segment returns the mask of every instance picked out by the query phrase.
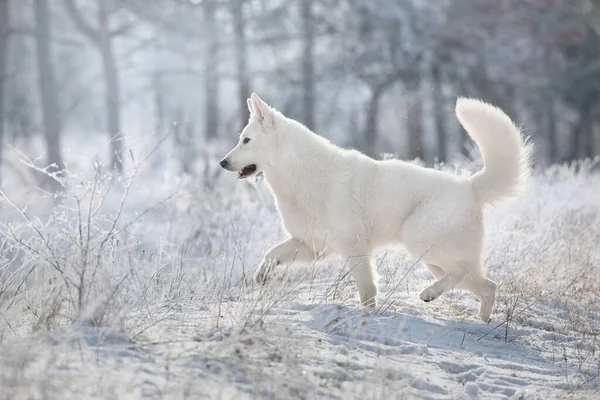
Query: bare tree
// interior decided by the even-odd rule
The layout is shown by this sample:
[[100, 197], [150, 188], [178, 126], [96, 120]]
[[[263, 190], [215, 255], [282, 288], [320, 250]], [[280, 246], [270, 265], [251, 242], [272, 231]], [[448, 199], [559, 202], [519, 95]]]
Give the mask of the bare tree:
[[310, 129], [315, 129], [314, 111], [315, 103], [315, 87], [314, 56], [315, 26], [312, 12], [313, 0], [301, 0], [302, 40], [302, 122]]
[[422, 116], [422, 102], [419, 96], [414, 95], [411, 100], [409, 100], [407, 108], [407, 118], [406, 125], [408, 136], [408, 159], [411, 160], [418, 158], [423, 159], [422, 130], [421, 122]]
[[558, 147], [557, 138], [556, 119], [554, 107], [554, 101], [553, 97], [549, 95], [542, 100], [543, 112], [544, 117], [543, 118], [546, 122], [546, 128], [548, 147], [548, 160], [551, 164], [558, 161]]
[[238, 92], [238, 102], [240, 122], [240, 132], [246, 124], [249, 116], [246, 101], [250, 94], [250, 84], [247, 63], [247, 49], [246, 26], [246, 22], [244, 14], [244, 7], [247, 0], [231, 0], [230, 5], [231, 13], [233, 18], [234, 30], [234, 37], [235, 59], [237, 80]]
[[215, 139], [218, 135], [219, 107], [218, 101], [219, 87], [218, 62], [219, 56], [218, 52], [219, 48], [219, 44], [217, 32], [216, 13], [216, 0], [205, 0], [203, 5], [206, 40], [204, 67], [205, 91], [205, 138], [209, 141]]
[[3, 153], [2, 155], [4, 132], [4, 110], [5, 84], [4, 86], [7, 68], [8, 50], [9, 28], [10, 19], [9, 10], [9, 0], [0, 0], [0, 171], [1, 173]]
[[193, 165], [196, 154], [193, 138], [195, 129], [193, 121], [186, 119], [181, 105], [176, 105], [172, 111], [172, 120], [174, 121], [172, 129], [175, 148], [180, 167], [180, 172], [184, 174], [193, 174]]
[[593, 141], [593, 117], [594, 107], [598, 100], [596, 93], [590, 94], [584, 98], [579, 106], [579, 119], [573, 128], [566, 161], [570, 161], [583, 158], [593, 157], [593, 150], [594, 146]]
[[[422, 8], [415, 0], [404, 2], [389, 2], [385, 0], [366, 1], [349, 1], [350, 7], [344, 12], [345, 18], [338, 29], [346, 33], [341, 43], [346, 47], [346, 61], [343, 66], [370, 89], [370, 97], [366, 110], [363, 138], [364, 152], [373, 157], [377, 154], [379, 107], [382, 96], [398, 82], [402, 82], [404, 87], [416, 87], [415, 83], [420, 81], [420, 65], [424, 56], [432, 53], [437, 42], [436, 31], [437, 15], [431, 5]], [[411, 157], [417, 150], [418, 146], [419, 124], [411, 124]], [[345, 26], [353, 26], [349, 31]], [[419, 114], [424, 111], [419, 107]], [[419, 46], [412, 45], [419, 42]]]
[[[154, 100], [154, 119], [155, 139], [157, 144], [161, 142], [164, 135], [167, 134], [165, 93], [164, 76], [162, 72], [156, 70], [151, 77], [151, 83]], [[160, 167], [164, 160], [164, 155], [160, 145], [156, 150], [152, 162], [154, 167]]]
[[379, 82], [367, 82], [371, 90], [371, 95], [366, 112], [366, 119], [364, 135], [365, 149], [366, 153], [370, 156], [375, 158], [377, 150], [376, 148], [379, 134], [378, 130], [379, 110], [380, 102], [382, 95], [400, 79], [400, 74], [394, 74]]
[[[51, 20], [50, 21], [48, 0], [36, 0], [34, 4], [34, 13], [37, 57], [37, 61], [39, 77], [39, 85], [41, 97], [42, 107], [44, 137], [46, 142], [47, 154], [47, 162], [49, 166], [49, 172], [58, 172], [64, 170], [64, 165], [61, 154], [61, 111], [59, 105], [59, 101], [52, 58]], [[60, 187], [55, 180], [50, 180], [56, 190]]]
[[435, 64], [432, 69], [433, 87], [433, 98], [435, 106], [434, 108], [435, 116], [435, 125], [437, 137], [437, 143], [438, 147], [437, 152], [440, 161], [444, 161], [446, 157], [447, 144], [446, 135], [447, 134], [444, 120], [445, 118], [445, 100], [443, 92], [443, 78], [441, 68], [439, 64]]
[[108, 122], [108, 130], [111, 137], [111, 149], [110, 160], [111, 168], [119, 172], [123, 172], [123, 138], [120, 121], [120, 89], [118, 71], [113, 48], [113, 42], [114, 38], [127, 32], [133, 26], [127, 22], [111, 31], [109, 24], [110, 17], [117, 9], [111, 8], [106, 0], [97, 0], [97, 29], [86, 21], [74, 0], [65, 0], [65, 4], [70, 16], [77, 27], [100, 52], [106, 83], [106, 102]]

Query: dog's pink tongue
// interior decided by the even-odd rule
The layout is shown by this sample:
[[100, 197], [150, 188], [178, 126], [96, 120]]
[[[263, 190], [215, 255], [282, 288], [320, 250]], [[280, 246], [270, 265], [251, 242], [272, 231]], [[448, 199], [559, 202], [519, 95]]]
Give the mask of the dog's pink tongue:
[[237, 175], [239, 180], [240, 178], [241, 180], [243, 172], [241, 169], [240, 171], [238, 171]]

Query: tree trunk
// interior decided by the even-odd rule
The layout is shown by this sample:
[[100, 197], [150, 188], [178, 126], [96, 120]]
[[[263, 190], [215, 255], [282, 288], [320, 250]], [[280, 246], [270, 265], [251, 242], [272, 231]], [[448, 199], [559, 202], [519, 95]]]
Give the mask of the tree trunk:
[[182, 158], [182, 174], [193, 174], [193, 168], [194, 160], [196, 159], [195, 154], [195, 148], [193, 145], [193, 141], [195, 130], [194, 124], [191, 120], [186, 122], [184, 127], [184, 144]]
[[379, 86], [372, 89], [371, 97], [366, 113], [366, 121], [364, 137], [365, 139], [365, 153], [371, 157], [375, 157], [376, 153], [376, 148], [378, 137], [378, 123], [379, 105], [382, 92], [383, 92]]
[[315, 92], [314, 59], [314, 20], [312, 14], [312, 8], [313, 0], [301, 0], [302, 37], [302, 118], [303, 122], [309, 129], [314, 130], [315, 128], [314, 111], [315, 107]]
[[581, 116], [582, 120], [580, 123], [579, 140], [578, 146], [579, 148], [578, 158], [580, 159], [593, 158], [594, 154], [594, 116], [595, 106], [597, 102], [597, 98], [595, 96], [591, 96], [586, 105], [586, 108]]
[[163, 77], [161, 72], [155, 72], [152, 77], [152, 84], [154, 95], [154, 127], [155, 131], [154, 133], [156, 149], [155, 150], [155, 154], [152, 159], [152, 165], [156, 168], [161, 168], [164, 160], [164, 156], [162, 146], [160, 146], [164, 136], [168, 134], [168, 129], [166, 129], [165, 119], [165, 111], [164, 90]]
[[77, 28], [98, 48], [101, 54], [103, 70], [106, 82], [106, 101], [108, 125], [108, 130], [110, 137], [110, 163], [111, 169], [121, 172], [123, 171], [123, 150], [124, 146], [120, 123], [120, 94], [118, 72], [112, 46], [112, 39], [119, 33], [123, 33], [118, 31], [110, 32], [109, 11], [106, 6], [106, 0], [97, 0], [97, 11], [98, 26], [96, 29], [86, 22], [76, 5], [75, 0], [64, 0], [66, 9]]
[[588, 158], [592, 159], [595, 155], [595, 125], [592, 119], [590, 119], [587, 129], [586, 134], [586, 145], [585, 149], [586, 149], [585, 157]]
[[574, 161], [580, 158], [583, 153], [584, 137], [586, 128], [587, 128], [593, 101], [592, 97], [588, 96], [583, 101], [579, 110], [579, 119], [573, 128], [570, 142], [568, 148], [568, 152], [563, 160], [567, 162]]
[[592, 125], [592, 127], [591, 148], [592, 157], [599, 157], [600, 155], [600, 134], [599, 125], [597, 120], [596, 119]]
[[590, 115], [585, 118], [584, 122], [580, 136], [580, 150], [579, 157], [580, 159], [591, 158], [593, 157], [593, 126], [592, 119]]
[[218, 94], [219, 87], [218, 76], [218, 49], [219, 49], [216, 19], [216, 4], [215, 0], [205, 0], [204, 5], [204, 17], [206, 37], [205, 60], [204, 76], [205, 80], [205, 137], [208, 142], [218, 137], [218, 123], [219, 119]]
[[152, 86], [154, 94], [154, 123], [156, 134], [159, 138], [160, 137], [165, 134], [165, 109], [164, 94], [163, 75], [159, 72], [155, 72], [152, 77]]
[[[56, 172], [64, 170], [64, 165], [61, 154], [61, 114], [52, 58], [51, 23], [49, 13], [48, 0], [37, 0], [34, 4], [34, 10], [36, 41], [37, 60], [39, 75], [39, 85], [41, 97], [43, 118], [44, 134], [47, 150], [47, 162], [49, 166], [49, 172]], [[54, 189], [61, 188], [57, 181], [51, 180]]]
[[548, 95], [545, 99], [543, 104], [545, 116], [548, 146], [548, 153], [549, 163], [552, 164], [558, 161], [558, 151], [556, 129], [556, 120], [554, 110], [554, 103], [552, 97]]
[[437, 152], [439, 161], [441, 162], [445, 161], [446, 157], [447, 144], [446, 137], [446, 129], [444, 120], [445, 118], [445, 103], [443, 91], [443, 82], [441, 70], [438, 65], [434, 65], [432, 70], [433, 86], [433, 94], [435, 118], [435, 124], [437, 139], [437, 143], [438, 147]]
[[3, 144], [4, 137], [5, 115], [4, 110], [5, 82], [7, 67], [8, 49], [9, 27], [10, 18], [9, 13], [9, 0], [0, 0], [0, 185], [1, 183], [1, 177], [4, 143]]
[[246, 0], [231, 0], [231, 11], [234, 23], [234, 36], [235, 56], [238, 84], [238, 102], [240, 122], [239, 131], [243, 129], [248, 122], [249, 114], [246, 101], [250, 94], [250, 89], [249, 76], [247, 66], [247, 51], [246, 28], [246, 24], [243, 10]]
[[110, 167], [118, 172], [123, 172], [123, 150], [124, 146], [120, 120], [120, 93], [118, 73], [113, 51], [111, 34], [109, 30], [108, 13], [103, 0], [98, 0], [99, 43], [99, 47], [101, 54], [104, 73], [106, 81], [106, 102], [108, 122], [108, 131], [111, 139], [110, 144]]
[[408, 143], [409, 150], [408, 155], [408, 159], [411, 160], [418, 158], [423, 159], [422, 132], [421, 121], [422, 105], [420, 96], [413, 96], [413, 100], [410, 101], [408, 108], [407, 121]]

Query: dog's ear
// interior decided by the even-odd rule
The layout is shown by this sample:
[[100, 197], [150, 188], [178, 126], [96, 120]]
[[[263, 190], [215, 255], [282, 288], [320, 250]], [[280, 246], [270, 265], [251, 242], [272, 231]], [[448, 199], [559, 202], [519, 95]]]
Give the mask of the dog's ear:
[[247, 100], [247, 106], [249, 111], [251, 115], [255, 112], [254, 111], [251, 100], [249, 97]]
[[249, 101], [249, 108], [251, 108], [251, 111], [261, 123], [261, 124], [265, 124], [272, 125], [274, 121], [271, 107], [259, 97], [256, 93], [252, 93], [251, 97]]

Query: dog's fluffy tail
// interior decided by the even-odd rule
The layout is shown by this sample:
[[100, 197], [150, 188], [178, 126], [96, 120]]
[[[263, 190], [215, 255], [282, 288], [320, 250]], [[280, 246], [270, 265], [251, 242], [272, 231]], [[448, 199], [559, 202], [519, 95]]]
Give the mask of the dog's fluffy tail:
[[531, 146], [520, 130], [502, 110], [496, 107], [478, 100], [465, 98], [459, 98], [456, 105], [456, 115], [462, 126], [475, 141], [480, 149], [484, 163], [484, 168], [470, 177], [470, 181], [475, 191], [483, 203], [491, 203], [504, 198], [517, 195], [524, 189], [531, 174]]

